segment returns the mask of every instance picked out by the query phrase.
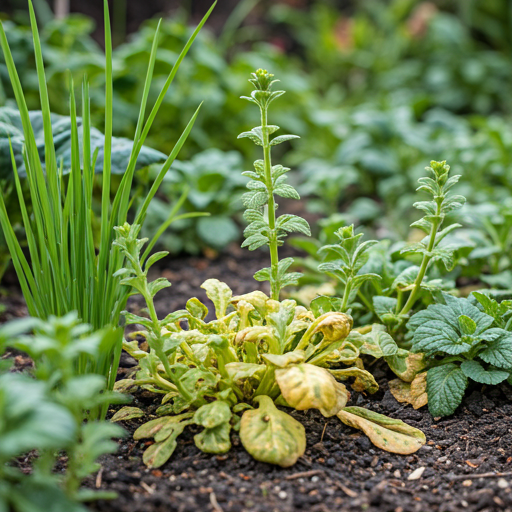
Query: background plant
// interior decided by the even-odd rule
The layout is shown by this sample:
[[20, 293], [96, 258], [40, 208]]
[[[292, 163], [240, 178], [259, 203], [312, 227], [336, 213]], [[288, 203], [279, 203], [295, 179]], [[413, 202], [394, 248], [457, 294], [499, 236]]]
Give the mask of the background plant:
[[470, 299], [458, 298], [444, 293], [438, 303], [431, 305], [426, 309], [415, 314], [406, 325], [412, 334], [412, 351], [424, 353], [427, 361], [426, 390], [428, 397], [429, 410], [433, 416], [445, 416], [453, 414], [463, 398], [469, 379], [481, 384], [495, 385], [510, 378], [512, 367], [512, 334], [510, 334], [512, 306], [510, 301], [499, 302], [484, 293], [474, 292]]
[[[34, 11], [29, 3], [41, 101], [45, 147], [45, 173], [43, 168], [23, 91], [4, 30], [0, 28], [0, 40], [22, 121], [26, 152], [25, 162], [33, 217], [29, 217], [20, 182], [14, 154], [12, 160], [16, 185], [30, 256], [29, 263], [16, 236], [3, 199], [0, 194], [0, 221], [30, 314], [44, 319], [52, 315], [59, 316], [76, 309], [80, 319], [90, 323], [95, 328], [118, 325], [120, 313], [127, 299], [127, 291], [112, 274], [123, 266], [124, 258], [121, 252], [111, 247], [115, 225], [125, 221], [131, 206], [130, 196], [136, 162], [156, 113], [182, 61], [209, 13], [201, 22], [178, 58], [162, 89], [148, 118], [144, 120], [157, 49], [158, 29], [155, 37], [146, 77], [137, 127], [127, 168], [111, 203], [112, 109], [112, 54], [108, 6], [105, 1], [106, 93], [105, 138], [101, 194], [100, 239], [98, 252], [93, 238], [92, 186], [97, 154], [91, 152], [91, 127], [89, 105], [88, 83], [84, 79], [82, 95], [82, 152], [80, 146], [73, 83], [70, 84], [71, 142], [71, 170], [67, 183], [60, 172], [53, 137], [51, 116], [40, 42]], [[81, 357], [77, 367], [77, 373], [97, 373], [107, 377], [107, 385], [111, 388], [115, 380], [121, 349], [121, 337], [117, 336], [109, 346], [104, 345], [95, 357]], [[143, 222], [150, 202], [188, 135], [198, 114], [197, 110], [135, 213], [136, 222]]]
[[[79, 359], [88, 356], [97, 356], [102, 346], [108, 346], [114, 333], [109, 329], [92, 332], [91, 327], [78, 322], [76, 312], [62, 318], [50, 317], [47, 322], [32, 318], [11, 322], [0, 327], [0, 353], [4, 352], [6, 345], [22, 350], [31, 357], [35, 365], [34, 378], [8, 371], [9, 359], [5, 360], [0, 377], [0, 406], [2, 410], [0, 457], [1, 462], [0, 507], [18, 512], [57, 510], [85, 511], [80, 502], [98, 498], [113, 498], [112, 493], [103, 493], [79, 488], [82, 480], [99, 469], [96, 459], [103, 454], [116, 452], [117, 444], [110, 438], [123, 436], [124, 431], [116, 425], [102, 421], [83, 422], [83, 411], [91, 411], [111, 402], [125, 401], [121, 395], [102, 391], [105, 386], [105, 378], [99, 375], [75, 375], [75, 367]], [[28, 476], [15, 467], [14, 459], [37, 449], [33, 462], [33, 473]], [[60, 475], [53, 472], [61, 452], [65, 452], [67, 459], [65, 472]], [[35, 335], [24, 334], [35, 328]]]
[[292, 135], [280, 135], [271, 139], [270, 135], [278, 130], [278, 126], [268, 124], [268, 111], [270, 103], [284, 94], [284, 91], [272, 91], [272, 85], [278, 80], [273, 80], [274, 75], [258, 68], [250, 81], [255, 88], [250, 97], [242, 97], [259, 106], [261, 117], [261, 125], [239, 135], [239, 138], [249, 138], [263, 149], [263, 159], [254, 162], [254, 170], [242, 173], [251, 179], [247, 186], [251, 190], [244, 195], [243, 200], [246, 210], [243, 216], [249, 223], [244, 232], [246, 238], [242, 246], [254, 250], [264, 245], [269, 245], [271, 266], [258, 271], [254, 276], [257, 281], [269, 281], [272, 300], [278, 300], [281, 289], [289, 285], [296, 285], [301, 274], [286, 272], [293, 262], [292, 257], [279, 261], [278, 246], [283, 244], [283, 239], [289, 232], [299, 232], [310, 236], [310, 228], [306, 220], [295, 215], [286, 214], [276, 218], [276, 210], [275, 195], [285, 198], [300, 199], [296, 190], [286, 182], [286, 174], [291, 169], [278, 165], [272, 165], [271, 156], [271, 147], [299, 137]]

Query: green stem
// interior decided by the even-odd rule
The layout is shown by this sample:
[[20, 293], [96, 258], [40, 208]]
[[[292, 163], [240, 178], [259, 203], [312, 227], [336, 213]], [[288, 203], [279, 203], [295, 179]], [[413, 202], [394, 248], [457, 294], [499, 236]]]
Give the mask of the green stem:
[[[424, 254], [418, 275], [414, 283], [413, 289], [406, 303], [400, 312], [400, 316], [406, 315], [413, 307], [416, 301], [421, 288], [421, 284], [425, 276], [428, 265], [432, 257], [430, 254], [433, 250], [435, 246], [437, 231], [440, 225], [439, 219], [435, 221], [433, 221], [429, 237], [429, 242], [426, 253]], [[440, 203], [438, 200], [437, 213], [436, 217], [440, 215]]]
[[350, 295], [352, 288], [352, 279], [350, 276], [347, 280], [344, 292], [343, 297], [341, 308], [342, 312], [346, 311]]
[[280, 290], [279, 283], [275, 277], [277, 277], [278, 264], [279, 260], [278, 255], [278, 246], [275, 225], [276, 227], [275, 204], [273, 193], [271, 155], [267, 122], [267, 107], [260, 107], [261, 113], [261, 123], [263, 139], [264, 164], [265, 182], [268, 194], [268, 220], [270, 233], [269, 234], [269, 243], [271, 263], [271, 275], [270, 279], [271, 291], [271, 298], [274, 300], [279, 300], [279, 294]]

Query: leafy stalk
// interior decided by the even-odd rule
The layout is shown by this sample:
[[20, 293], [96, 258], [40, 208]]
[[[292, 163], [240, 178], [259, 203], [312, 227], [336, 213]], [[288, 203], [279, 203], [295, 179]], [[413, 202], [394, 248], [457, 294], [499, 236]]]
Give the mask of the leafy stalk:
[[434, 177], [423, 177], [419, 179], [420, 186], [417, 190], [423, 190], [433, 195], [433, 200], [417, 202], [413, 205], [426, 213], [424, 217], [410, 226], [423, 230], [428, 236], [420, 242], [411, 245], [403, 249], [401, 253], [413, 253], [422, 254], [422, 262], [409, 297], [398, 315], [403, 318], [414, 306], [417, 300], [425, 274], [430, 264], [437, 260], [441, 260], [449, 271], [453, 265], [453, 249], [449, 247], [439, 247], [440, 242], [452, 231], [462, 225], [454, 223], [439, 231], [445, 219], [446, 214], [463, 206], [465, 202], [464, 196], [448, 194], [449, 190], [457, 183], [460, 177], [459, 175], [449, 177], [450, 166], [444, 161], [440, 162], [432, 161], [431, 166], [426, 168]]
[[261, 117], [261, 125], [239, 135], [238, 138], [247, 137], [263, 149], [263, 160], [254, 161], [254, 171], [247, 171], [242, 174], [252, 179], [247, 186], [251, 191], [243, 195], [243, 202], [247, 209], [244, 216], [250, 223], [244, 232], [246, 239], [242, 246], [254, 250], [264, 245], [269, 245], [271, 266], [258, 271], [254, 276], [257, 281], [270, 281], [271, 299], [278, 300], [281, 289], [289, 285], [297, 285], [301, 273], [286, 273], [294, 259], [289, 258], [279, 261], [278, 247], [283, 244], [283, 239], [289, 232], [299, 232], [309, 236], [311, 234], [308, 222], [298, 216], [286, 214], [276, 218], [277, 205], [274, 196], [299, 199], [299, 193], [290, 185], [285, 183], [286, 179], [285, 174], [291, 169], [278, 165], [272, 165], [271, 156], [271, 146], [299, 137], [295, 135], [282, 135], [271, 139], [270, 135], [278, 130], [278, 126], [268, 124], [268, 110], [271, 102], [282, 95], [286, 91], [272, 91], [272, 85], [279, 80], [273, 80], [273, 75], [259, 68], [250, 80], [255, 88], [250, 97], [241, 97], [259, 106]]

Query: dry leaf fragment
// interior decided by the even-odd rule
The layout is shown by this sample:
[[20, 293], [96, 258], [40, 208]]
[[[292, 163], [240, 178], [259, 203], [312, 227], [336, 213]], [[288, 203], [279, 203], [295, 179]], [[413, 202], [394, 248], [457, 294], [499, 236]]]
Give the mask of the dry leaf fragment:
[[399, 379], [395, 379], [389, 382], [389, 388], [391, 393], [398, 402], [411, 404], [415, 410], [427, 404], [428, 400], [426, 389], [427, 384], [426, 379], [427, 374], [424, 372], [417, 375], [411, 383], [405, 382]]

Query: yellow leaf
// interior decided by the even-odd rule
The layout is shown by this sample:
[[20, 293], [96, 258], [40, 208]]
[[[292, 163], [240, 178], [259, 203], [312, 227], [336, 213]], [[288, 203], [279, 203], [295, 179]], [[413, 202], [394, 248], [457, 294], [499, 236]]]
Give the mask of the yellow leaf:
[[389, 382], [389, 388], [396, 400], [402, 403], [407, 403], [412, 405], [415, 410], [429, 403], [426, 388], [427, 383], [426, 380], [427, 372], [424, 372], [417, 375], [411, 383], [405, 382], [399, 379], [395, 379]]
[[344, 423], [354, 428], [362, 430], [370, 439], [374, 445], [388, 452], [403, 454], [410, 454], [415, 452], [425, 444], [426, 440], [424, 433], [417, 429], [399, 420], [388, 417], [360, 407], [346, 407], [337, 414], [338, 418]]
[[349, 398], [349, 394], [345, 386], [337, 381], [326, 369], [309, 364], [304, 363], [298, 365], [276, 370], [275, 375], [276, 381], [286, 402], [292, 407], [298, 410], [305, 410], [313, 408], [319, 409], [326, 418], [334, 415], [345, 406]]
[[303, 425], [287, 414], [277, 409], [270, 397], [264, 395], [255, 397], [254, 401], [259, 403], [259, 409], [245, 411], [242, 417], [240, 427], [240, 439], [245, 449], [257, 460], [278, 465], [282, 467], [288, 467], [294, 464], [300, 456], [304, 454], [306, 446], [306, 437]]

